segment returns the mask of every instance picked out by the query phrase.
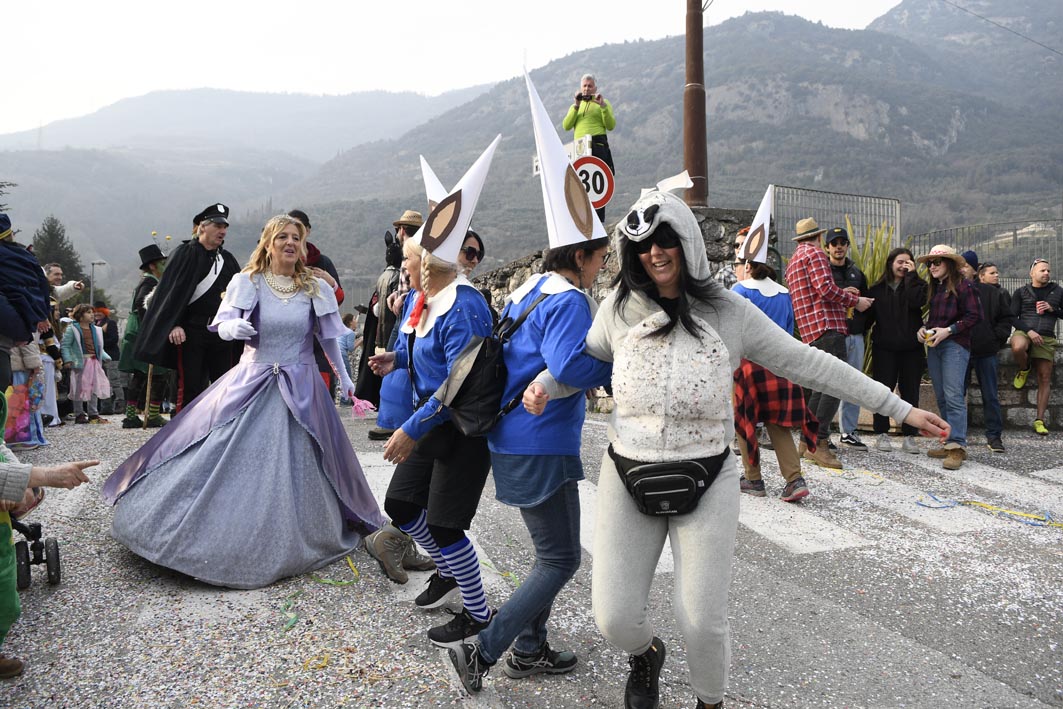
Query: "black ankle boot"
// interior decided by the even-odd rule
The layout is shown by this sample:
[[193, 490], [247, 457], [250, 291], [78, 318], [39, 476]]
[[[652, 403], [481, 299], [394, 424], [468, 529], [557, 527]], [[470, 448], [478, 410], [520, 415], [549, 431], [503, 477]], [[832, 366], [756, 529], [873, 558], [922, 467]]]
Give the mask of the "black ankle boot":
[[641, 655], [633, 655], [629, 657], [629, 664], [631, 668], [625, 691], [625, 709], [656, 709], [659, 705], [659, 678], [666, 654], [664, 642], [659, 638], [654, 637], [649, 649]]
[[699, 698], [695, 709], [723, 709], [723, 701], [710, 705], [706, 704]]

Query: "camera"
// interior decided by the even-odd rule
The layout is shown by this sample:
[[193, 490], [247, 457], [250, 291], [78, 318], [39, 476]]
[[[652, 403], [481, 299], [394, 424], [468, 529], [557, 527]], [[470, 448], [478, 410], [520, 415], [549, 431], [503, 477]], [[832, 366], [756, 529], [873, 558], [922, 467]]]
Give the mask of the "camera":
[[594, 98], [594, 96], [589, 94], [584, 94], [579, 97], [582, 101], [592, 101]]

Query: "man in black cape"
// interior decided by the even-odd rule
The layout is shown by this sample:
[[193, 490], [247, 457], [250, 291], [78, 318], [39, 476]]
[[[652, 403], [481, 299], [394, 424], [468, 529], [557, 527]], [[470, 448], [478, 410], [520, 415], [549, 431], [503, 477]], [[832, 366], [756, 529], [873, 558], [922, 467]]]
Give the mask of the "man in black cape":
[[176, 409], [177, 413], [233, 366], [242, 351], [242, 343], [225, 341], [207, 328], [219, 309], [222, 296], [232, 276], [241, 270], [234, 256], [222, 248], [228, 225], [229, 207], [216, 202], [195, 216], [193, 239], [184, 242], [170, 254], [166, 268], [146, 310], [133, 352], [136, 359], [177, 371], [177, 394]]

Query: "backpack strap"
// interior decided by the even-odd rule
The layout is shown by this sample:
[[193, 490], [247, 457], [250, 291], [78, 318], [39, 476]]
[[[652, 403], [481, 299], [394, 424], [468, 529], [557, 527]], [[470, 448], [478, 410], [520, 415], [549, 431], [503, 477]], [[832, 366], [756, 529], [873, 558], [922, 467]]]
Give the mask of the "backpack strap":
[[[536, 306], [542, 302], [549, 294], [540, 292], [536, 299], [521, 314], [512, 324], [499, 333], [498, 337], [499, 341], [503, 344], [507, 343], [512, 336]], [[530, 380], [516, 397], [505, 403], [496, 418], [495, 425], [497, 425], [498, 421], [518, 406], [522, 398], [523, 392], [531, 383]], [[505, 325], [508, 320], [503, 322], [499, 326]]]

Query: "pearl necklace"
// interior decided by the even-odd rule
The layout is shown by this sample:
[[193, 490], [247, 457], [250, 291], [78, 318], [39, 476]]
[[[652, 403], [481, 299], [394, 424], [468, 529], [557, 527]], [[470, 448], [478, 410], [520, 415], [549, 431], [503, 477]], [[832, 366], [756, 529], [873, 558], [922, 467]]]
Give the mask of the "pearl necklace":
[[273, 274], [269, 269], [263, 272], [267, 285], [273, 290], [279, 294], [294, 294], [299, 288], [292, 277], [277, 274]]

